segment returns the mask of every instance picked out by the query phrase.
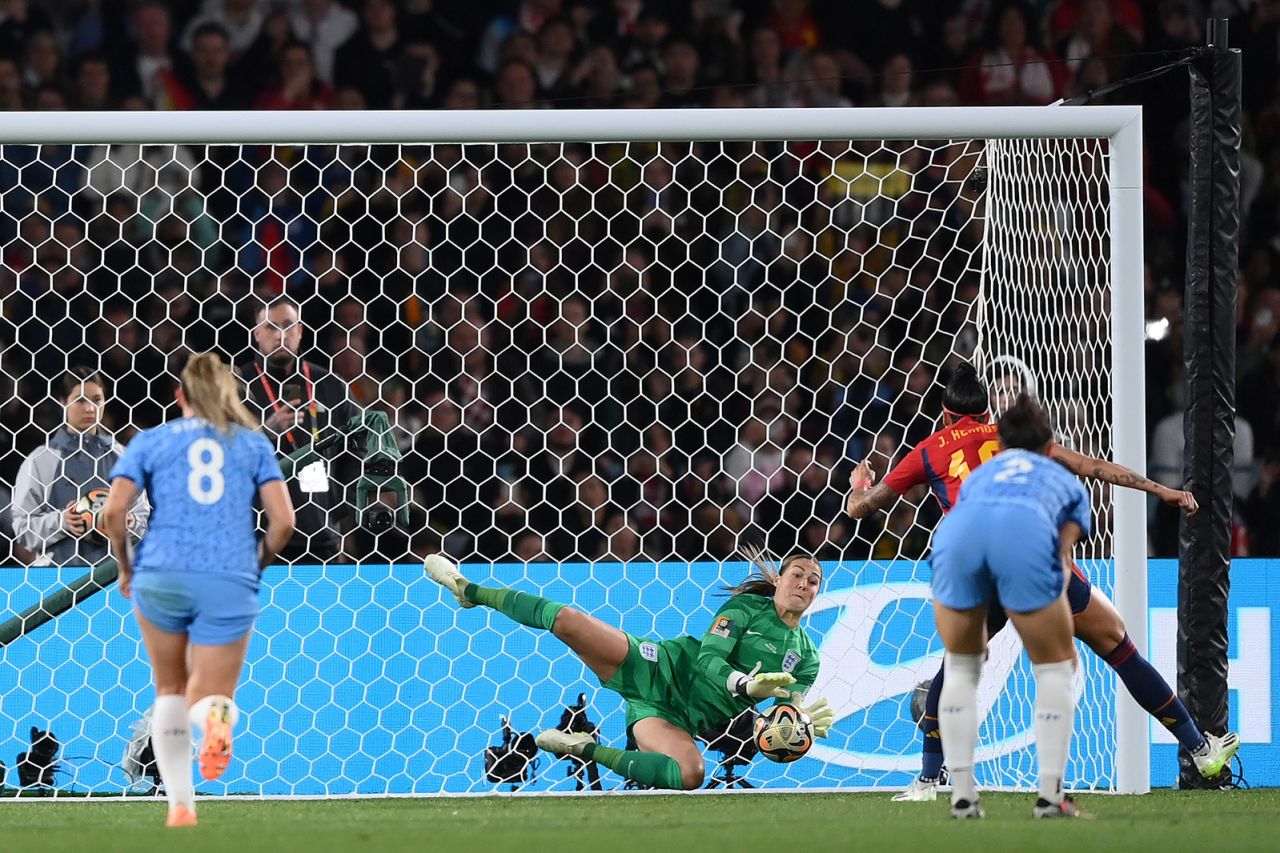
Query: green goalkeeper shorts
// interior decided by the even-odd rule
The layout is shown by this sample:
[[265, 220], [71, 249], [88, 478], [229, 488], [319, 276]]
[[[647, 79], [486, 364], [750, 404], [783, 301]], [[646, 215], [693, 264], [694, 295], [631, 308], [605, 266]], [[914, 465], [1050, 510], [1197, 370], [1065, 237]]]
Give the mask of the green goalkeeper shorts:
[[681, 710], [685, 703], [679, 694], [673, 663], [669, 654], [660, 643], [627, 634], [629, 648], [626, 658], [614, 675], [601, 685], [619, 694], [626, 702], [626, 728], [628, 739], [632, 739], [632, 728], [639, 720], [656, 717], [664, 720], [696, 737], [698, 732], [693, 721]]

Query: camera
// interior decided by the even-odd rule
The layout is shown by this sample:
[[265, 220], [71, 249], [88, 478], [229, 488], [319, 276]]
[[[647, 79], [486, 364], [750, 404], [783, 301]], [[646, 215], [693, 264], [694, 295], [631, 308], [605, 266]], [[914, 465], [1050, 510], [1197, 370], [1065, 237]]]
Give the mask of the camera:
[[[599, 738], [599, 726], [588, 717], [587, 698], [585, 693], [580, 693], [575, 704], [565, 708], [556, 728], [565, 732], [587, 734], [598, 742]], [[575, 790], [582, 790], [584, 786], [584, 777], [592, 790], [602, 790], [598, 763], [579, 757], [570, 755], [565, 757], [569, 762], [566, 772], [566, 776], [575, 780]]]
[[395, 522], [395, 511], [381, 500], [366, 506], [361, 515], [361, 525], [371, 533], [378, 534], [391, 529]]
[[21, 753], [17, 756], [16, 768], [21, 788], [52, 788], [54, 784], [54, 775], [60, 769], [56, 759], [61, 745], [52, 731], [42, 731], [33, 726], [30, 730], [31, 738], [31, 747], [29, 751]]
[[513, 791], [518, 789], [525, 783], [535, 778], [538, 764], [538, 750], [533, 735], [526, 732], [516, 732], [511, 726], [507, 717], [501, 718], [502, 739], [501, 744], [485, 748], [483, 752], [484, 775], [487, 780], [495, 784], [510, 784]]

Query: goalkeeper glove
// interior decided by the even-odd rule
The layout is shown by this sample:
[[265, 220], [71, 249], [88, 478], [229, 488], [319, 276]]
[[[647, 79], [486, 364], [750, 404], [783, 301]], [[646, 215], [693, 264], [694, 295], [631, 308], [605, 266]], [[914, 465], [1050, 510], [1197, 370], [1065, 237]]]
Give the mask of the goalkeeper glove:
[[826, 697], [818, 699], [813, 705], [803, 709], [810, 719], [815, 737], [826, 738], [835, 720], [834, 710], [828, 703]]
[[729, 677], [727, 685], [731, 693], [757, 700], [771, 698], [788, 699], [791, 693], [785, 688], [795, 683], [795, 678], [790, 673], [758, 673], [762, 665], [758, 661], [750, 673], [733, 672]]

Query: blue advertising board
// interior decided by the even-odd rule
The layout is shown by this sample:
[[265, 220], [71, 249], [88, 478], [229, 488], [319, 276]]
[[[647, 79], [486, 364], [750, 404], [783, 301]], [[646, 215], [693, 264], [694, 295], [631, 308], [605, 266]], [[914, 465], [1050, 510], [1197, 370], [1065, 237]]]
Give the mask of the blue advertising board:
[[[604, 743], [623, 745], [622, 706], [554, 636], [522, 627], [484, 609], [460, 610], [414, 566], [363, 565], [271, 569], [263, 581], [262, 608], [237, 701], [244, 711], [231, 768], [219, 783], [201, 783], [201, 792], [281, 795], [416, 794], [493, 790], [483, 777], [482, 750], [499, 740], [501, 718], [509, 718], [515, 730], [535, 732], [558, 723], [562, 710], [584, 693]], [[811, 696], [826, 695], [838, 712], [833, 734], [799, 762], [779, 766], [758, 758], [744, 771], [748, 781], [763, 787], [852, 788], [904, 786], [918, 768], [919, 746], [909, 702], [917, 684], [935, 673], [942, 658], [928, 602], [928, 564], [897, 561], [826, 566], [827, 582], [805, 621], [822, 654], [822, 670]], [[28, 748], [31, 728], [52, 731], [61, 742], [59, 788], [110, 793], [131, 789], [119, 764], [131, 727], [153, 700], [149, 671], [127, 603], [114, 588], [0, 650], [0, 760], [10, 766], [8, 784], [17, 785], [14, 757]], [[704, 632], [723, 597], [720, 588], [747, 574], [743, 563], [464, 566], [481, 583], [514, 586], [569, 603], [639, 636], [657, 639]], [[1270, 615], [1280, 604], [1280, 561], [1246, 560], [1232, 568], [1232, 723], [1242, 735], [1248, 781], [1254, 785], [1280, 785], [1280, 757], [1275, 748], [1276, 624]], [[1025, 787], [1034, 781], [1029, 667], [1011, 630], [995, 639], [981, 690], [980, 783]], [[1075, 788], [1107, 788], [1113, 784], [1114, 675], [1086, 650], [1077, 684], [1079, 702], [1068, 782]], [[1176, 562], [1151, 561], [1151, 657], [1172, 681]], [[19, 611], [80, 572], [72, 569], [2, 569], [0, 573], [0, 616]], [[571, 790], [570, 765], [544, 754], [526, 790]], [[1173, 785], [1176, 774], [1175, 748], [1153, 727], [1152, 784]], [[1085, 568], [1104, 592], [1112, 586], [1112, 565], [1098, 562]], [[606, 771], [605, 788], [619, 788], [622, 780]]]

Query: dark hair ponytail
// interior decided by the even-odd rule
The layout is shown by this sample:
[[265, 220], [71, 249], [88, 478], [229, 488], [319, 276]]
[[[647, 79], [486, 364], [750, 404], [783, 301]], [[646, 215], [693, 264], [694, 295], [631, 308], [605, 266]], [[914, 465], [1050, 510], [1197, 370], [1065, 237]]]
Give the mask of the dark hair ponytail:
[[968, 362], [960, 362], [953, 370], [943, 394], [943, 405], [947, 412], [954, 415], [985, 415], [989, 408], [989, 398], [987, 389], [974, 366]]

